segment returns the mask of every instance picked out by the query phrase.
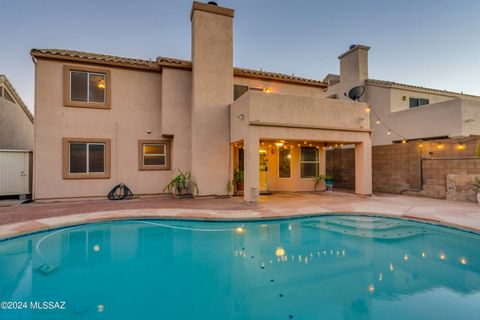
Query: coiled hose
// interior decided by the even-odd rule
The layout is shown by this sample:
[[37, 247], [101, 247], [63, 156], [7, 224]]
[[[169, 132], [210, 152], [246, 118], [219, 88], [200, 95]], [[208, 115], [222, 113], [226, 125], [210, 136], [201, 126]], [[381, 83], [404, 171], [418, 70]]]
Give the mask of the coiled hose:
[[133, 194], [131, 190], [125, 185], [121, 183], [117, 185], [109, 192], [108, 197], [109, 200], [128, 200], [133, 198]]

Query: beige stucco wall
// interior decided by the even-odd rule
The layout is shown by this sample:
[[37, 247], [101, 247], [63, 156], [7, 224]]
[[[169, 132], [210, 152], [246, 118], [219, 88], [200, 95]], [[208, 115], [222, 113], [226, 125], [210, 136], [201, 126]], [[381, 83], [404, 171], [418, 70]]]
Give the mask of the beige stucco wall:
[[[46, 60], [38, 60], [36, 64], [36, 102], [35, 115], [37, 120], [35, 134], [34, 195], [36, 199], [80, 197], [104, 197], [115, 184], [122, 182], [128, 185], [135, 194], [150, 194], [161, 193], [165, 185], [171, 177], [171, 171], [138, 171], [138, 139], [162, 139], [162, 134], [174, 134], [172, 167], [189, 167], [188, 150], [189, 131], [182, 114], [189, 108], [190, 76], [189, 72], [179, 71], [165, 71], [167, 82], [163, 84], [161, 73], [116, 68], [111, 68], [112, 105], [111, 110], [63, 107], [63, 62]], [[111, 179], [82, 179], [64, 180], [62, 174], [62, 137], [101, 138], [111, 139]], [[169, 90], [169, 94], [164, 95], [162, 100], [162, 85]], [[165, 106], [167, 120], [162, 115], [162, 102]]]
[[[419, 139], [433, 137], [450, 137], [476, 135], [480, 134], [480, 122], [470, 120], [477, 119], [480, 115], [479, 107], [480, 100], [465, 98], [460, 99], [452, 96], [440, 94], [431, 94], [420, 91], [409, 90], [376, 85], [367, 84], [365, 94], [361, 99], [369, 104], [376, 114], [370, 113], [370, 121], [373, 131], [373, 145], [385, 145], [390, 144], [394, 141], [399, 141], [403, 139], [395, 134], [387, 135], [388, 129], [381, 125], [376, 124], [377, 116], [390, 128], [407, 139]], [[409, 97], [424, 98], [429, 99], [431, 104], [414, 108], [409, 108]], [[340, 84], [328, 87], [327, 95], [335, 94], [344, 95], [340, 91]]]
[[191, 126], [190, 122], [191, 116], [191, 88], [192, 76], [191, 71], [187, 70], [164, 68], [162, 72], [162, 104], [162, 112], [161, 116], [162, 130], [163, 134], [170, 134], [174, 135], [174, 141], [172, 159], [173, 164], [172, 169], [174, 170], [177, 168], [183, 171], [190, 171], [192, 162], [191, 153]]
[[[402, 94], [407, 93], [395, 89], [373, 86], [367, 86], [367, 100], [378, 115], [392, 130], [401, 134], [407, 139], [419, 139], [433, 137], [454, 137], [476, 135], [480, 134], [480, 122], [476, 120], [480, 115], [480, 101], [467, 99], [449, 98], [441, 96], [436, 97], [440, 102], [414, 108], [404, 108], [398, 111], [390, 112], [388, 105], [394, 106], [394, 99], [401, 100]], [[375, 123], [376, 118], [372, 113], [371, 117], [372, 129], [374, 129], [373, 140], [374, 145], [384, 145], [403, 139], [393, 134], [388, 135], [386, 129], [381, 125]], [[433, 99], [430, 101], [437, 101]]]
[[[422, 98], [429, 99], [429, 104], [433, 104], [450, 100], [455, 99], [455, 97], [447, 96], [446, 95], [432, 94], [428, 93], [402, 89], [396, 88], [386, 89], [390, 91], [391, 98], [391, 102], [390, 106], [391, 112], [401, 111], [409, 109], [409, 98]], [[373, 85], [368, 85], [369, 90]], [[403, 101], [403, 97], [405, 97], [405, 101]]]
[[237, 85], [247, 86], [251, 88], [265, 89], [269, 89], [273, 93], [277, 93], [291, 95], [297, 95], [311, 97], [325, 97], [325, 89], [313, 86], [304, 85], [291, 83], [284, 83], [277, 81], [266, 80], [255, 78], [248, 78], [236, 76], [234, 78], [234, 84]]
[[250, 121], [297, 125], [334, 127], [356, 129], [366, 129], [370, 128], [368, 114], [366, 111], [367, 104], [344, 100], [341, 101], [323, 98], [317, 98], [279, 94], [270, 94], [252, 91], [248, 93], [251, 106], [249, 112]]
[[[0, 149], [33, 150], [33, 137], [34, 125], [33, 123], [22, 108], [18, 103], [14, 103], [4, 98], [0, 97]], [[11, 96], [14, 95], [10, 92]]]

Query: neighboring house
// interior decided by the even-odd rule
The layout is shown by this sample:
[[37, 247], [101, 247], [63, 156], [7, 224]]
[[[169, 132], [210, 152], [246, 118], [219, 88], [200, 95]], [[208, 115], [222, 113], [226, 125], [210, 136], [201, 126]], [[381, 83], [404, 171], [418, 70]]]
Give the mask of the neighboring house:
[[192, 172], [198, 183], [200, 195], [225, 195], [236, 168], [244, 169], [244, 197], [246, 201], [256, 201], [260, 191], [293, 191], [314, 190], [316, 176], [325, 172], [325, 149], [334, 144], [355, 144], [356, 193], [371, 194], [371, 131], [364, 103], [326, 99], [324, 82], [275, 73], [233, 67], [233, 10], [214, 5], [194, 2], [191, 10], [192, 36], [192, 61], [159, 57], [154, 61], [141, 60], [67, 50], [47, 49], [32, 49], [31, 54], [35, 63], [35, 113], [36, 119], [34, 173], [34, 197], [38, 200], [65, 198], [86, 198], [105, 197], [112, 187], [121, 182], [129, 186], [135, 194], [160, 194], [174, 173], [175, 168]]
[[34, 132], [34, 123], [32, 114], [22, 100], [11, 83], [5, 75], [0, 75], [0, 196], [17, 196], [24, 197], [31, 192], [31, 166]]
[[25, 104], [20, 97], [11, 83], [5, 75], [0, 75], [0, 149], [27, 150], [33, 150], [33, 143], [34, 125], [33, 116]]
[[373, 145], [384, 145], [396, 142], [415, 140], [436, 140], [440, 139], [466, 137], [480, 135], [480, 97], [466, 94], [427, 88], [387, 81], [370, 79], [368, 72], [368, 55], [369, 47], [361, 45], [353, 45], [349, 50], [338, 57], [340, 61], [340, 75], [328, 74], [323, 80], [329, 84], [327, 92], [327, 97], [335, 99], [348, 99], [345, 95], [351, 88], [361, 85], [367, 88], [361, 100], [371, 105], [370, 119], [373, 131]]

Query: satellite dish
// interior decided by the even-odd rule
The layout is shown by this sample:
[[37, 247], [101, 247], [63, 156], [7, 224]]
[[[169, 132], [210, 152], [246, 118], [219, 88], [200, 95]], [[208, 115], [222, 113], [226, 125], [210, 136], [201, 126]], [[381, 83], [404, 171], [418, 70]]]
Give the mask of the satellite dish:
[[[365, 87], [363, 86], [357, 86], [349, 90], [348, 95], [349, 98], [355, 101], [359, 101], [361, 97], [362, 97], [365, 91]], [[347, 96], [346, 92], [345, 95], [346, 96]]]

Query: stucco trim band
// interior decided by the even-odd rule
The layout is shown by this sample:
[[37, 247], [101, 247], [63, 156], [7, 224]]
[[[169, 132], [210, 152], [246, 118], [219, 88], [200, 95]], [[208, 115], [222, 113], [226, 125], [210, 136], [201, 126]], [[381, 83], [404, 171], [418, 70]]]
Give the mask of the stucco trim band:
[[350, 128], [338, 127], [319, 126], [305, 125], [288, 124], [280, 123], [262, 122], [254, 121], [250, 121], [248, 125], [257, 126], [278, 127], [289, 128], [312, 129], [326, 130], [337, 131], [360, 132], [365, 132], [369, 133], [373, 132], [373, 129]]

